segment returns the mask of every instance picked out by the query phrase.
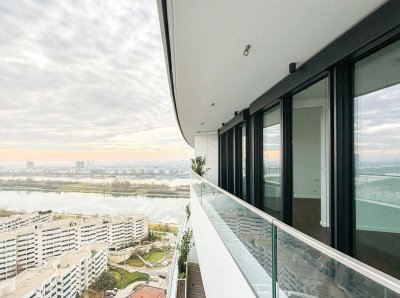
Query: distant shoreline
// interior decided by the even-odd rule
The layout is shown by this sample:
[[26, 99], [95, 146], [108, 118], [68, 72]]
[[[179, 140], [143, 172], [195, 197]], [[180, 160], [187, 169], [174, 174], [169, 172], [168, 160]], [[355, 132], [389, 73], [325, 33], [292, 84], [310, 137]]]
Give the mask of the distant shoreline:
[[94, 191], [90, 190], [86, 191], [82, 190], [83, 191], [73, 190], [61, 190], [63, 191], [49, 189], [45, 189], [23, 188], [6, 188], [0, 187], [0, 191], [16, 191], [33, 192], [56, 193], [78, 193], [97, 194], [101, 194], [105, 196], [121, 197], [130, 196], [140, 196], [152, 198], [158, 197], [175, 198], [190, 198], [189, 194], [178, 194], [158, 193], [146, 193], [124, 192], [110, 192]]
[[182, 198], [189, 198], [190, 196], [188, 186], [170, 187], [165, 185], [147, 184], [132, 185], [128, 183], [122, 184], [95, 184], [76, 182], [43, 181], [32, 181], [0, 180], [0, 191], [14, 191], [37, 192], [67, 193], [71, 192], [76, 193], [93, 193], [116, 197], [121, 196], [142, 196], [151, 198], [154, 197]]

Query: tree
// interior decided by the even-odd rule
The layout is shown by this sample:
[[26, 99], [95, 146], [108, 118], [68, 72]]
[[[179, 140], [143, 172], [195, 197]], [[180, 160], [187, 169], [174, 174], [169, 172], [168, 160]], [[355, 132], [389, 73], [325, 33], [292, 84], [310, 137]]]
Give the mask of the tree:
[[114, 287], [116, 283], [116, 279], [115, 278], [110, 272], [106, 271], [104, 271], [99, 277], [96, 281], [95, 285], [96, 289], [110, 289]]
[[178, 246], [179, 254], [178, 261], [178, 265], [179, 273], [186, 272], [186, 268], [185, 263], [186, 263], [188, 254], [191, 246], [192, 232], [191, 230], [187, 230], [184, 234], [181, 241], [180, 245]]
[[158, 235], [154, 232], [153, 232], [150, 230], [149, 230], [147, 239], [148, 241], [153, 242], [157, 240], [158, 239]]
[[191, 159], [192, 165], [191, 167], [194, 172], [201, 176], [203, 176], [208, 169], [205, 169], [204, 167], [206, 163], [206, 157], [198, 156], [193, 159]]

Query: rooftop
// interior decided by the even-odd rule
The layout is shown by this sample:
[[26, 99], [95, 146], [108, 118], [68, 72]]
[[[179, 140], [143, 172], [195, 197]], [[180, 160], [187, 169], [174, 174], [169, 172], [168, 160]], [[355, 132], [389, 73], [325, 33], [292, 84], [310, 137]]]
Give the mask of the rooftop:
[[129, 298], [165, 298], [166, 296], [166, 290], [164, 289], [148, 286], [144, 286], [142, 287], [134, 293], [129, 296]]
[[[15, 286], [16, 286], [15, 290], [2, 297], [23, 297], [27, 293], [33, 289], [40, 286], [44, 282], [50, 279], [56, 275], [56, 269], [49, 267], [42, 267], [36, 268], [28, 269], [19, 274], [15, 278]], [[1, 283], [11, 283], [12, 280], [6, 280]]]

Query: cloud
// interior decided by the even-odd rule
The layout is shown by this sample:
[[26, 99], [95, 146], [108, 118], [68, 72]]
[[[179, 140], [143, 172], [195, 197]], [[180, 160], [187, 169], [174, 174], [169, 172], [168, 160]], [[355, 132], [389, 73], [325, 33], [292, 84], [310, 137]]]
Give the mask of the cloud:
[[156, 150], [165, 148], [190, 151], [181, 136], [176, 123], [169, 92], [157, 12], [156, 2], [145, 0], [97, 0], [76, 1], [4, 1], [0, 3], [0, 149], [20, 149], [65, 151], [86, 150]]

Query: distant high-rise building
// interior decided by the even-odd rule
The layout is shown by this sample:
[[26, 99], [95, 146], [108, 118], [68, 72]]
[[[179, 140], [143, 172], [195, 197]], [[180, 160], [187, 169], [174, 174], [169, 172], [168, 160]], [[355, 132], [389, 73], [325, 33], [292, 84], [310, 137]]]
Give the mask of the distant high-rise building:
[[34, 161], [27, 161], [26, 164], [26, 168], [29, 169], [34, 169], [35, 168], [35, 164]]
[[86, 160], [85, 165], [86, 168], [93, 168], [95, 164], [95, 161], [93, 160]]
[[81, 169], [83, 169], [85, 166], [85, 162], [83, 161], [76, 161], [76, 168]]

